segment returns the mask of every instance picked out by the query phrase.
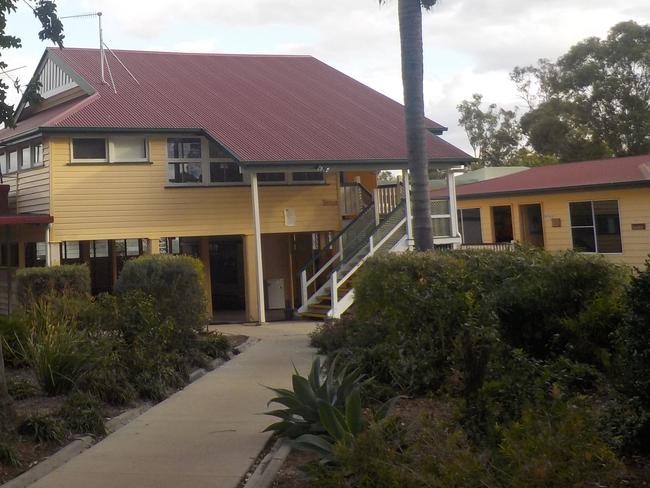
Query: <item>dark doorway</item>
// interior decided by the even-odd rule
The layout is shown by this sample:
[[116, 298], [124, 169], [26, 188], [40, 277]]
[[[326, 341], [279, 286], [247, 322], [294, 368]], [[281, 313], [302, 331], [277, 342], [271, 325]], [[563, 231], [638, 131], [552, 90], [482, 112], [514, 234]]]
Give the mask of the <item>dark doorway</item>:
[[520, 214], [522, 234], [522, 241], [526, 244], [538, 247], [544, 247], [543, 222], [541, 205], [539, 204], [520, 205]]
[[243, 241], [241, 237], [221, 237], [219, 238], [211, 238], [209, 242], [210, 271], [213, 309], [216, 312], [223, 310], [245, 310], [245, 287]]
[[493, 224], [495, 243], [507, 242], [511, 242], [513, 239], [512, 216], [510, 206], [496, 206], [492, 208], [492, 214]]

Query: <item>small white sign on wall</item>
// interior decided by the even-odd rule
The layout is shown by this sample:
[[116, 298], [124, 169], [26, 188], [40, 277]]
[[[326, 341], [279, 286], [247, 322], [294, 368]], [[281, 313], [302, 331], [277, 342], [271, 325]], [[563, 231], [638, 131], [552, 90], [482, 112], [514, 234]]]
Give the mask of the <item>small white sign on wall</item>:
[[296, 225], [296, 221], [295, 210], [292, 208], [285, 208], [284, 211], [284, 217], [285, 225], [288, 226], [294, 226]]

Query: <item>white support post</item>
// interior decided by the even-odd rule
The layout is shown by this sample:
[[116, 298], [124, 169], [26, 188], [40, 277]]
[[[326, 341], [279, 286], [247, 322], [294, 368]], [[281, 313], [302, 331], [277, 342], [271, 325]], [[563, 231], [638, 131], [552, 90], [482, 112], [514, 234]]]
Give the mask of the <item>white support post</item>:
[[344, 256], [343, 255], [343, 237], [341, 236], [339, 236], [338, 241], [338, 248], [340, 255], [340, 256], [339, 260], [343, 260]]
[[331, 288], [330, 292], [331, 296], [331, 302], [332, 318], [336, 319], [340, 318], [340, 314], [338, 312], [338, 289], [337, 291], [338, 286], [337, 271], [332, 271], [330, 284]]
[[371, 257], [374, 253], [374, 239], [372, 235], [369, 238], [369, 254]]
[[[447, 176], [449, 203], [450, 221], [451, 235], [455, 238], [459, 236], [458, 218], [457, 205], [456, 188], [455, 181], [455, 174], [454, 170], [449, 170]], [[457, 242], [452, 245], [456, 249], [460, 246]]]
[[258, 314], [260, 323], [265, 323], [265, 307], [263, 283], [263, 269], [262, 258], [261, 235], [260, 217], [259, 212], [259, 199], [257, 173], [252, 171], [250, 178], [254, 229], [255, 241], [256, 265], [258, 304]]
[[306, 306], [308, 300], [307, 279], [306, 270], [303, 270], [300, 275], [301, 287], [301, 302], [302, 300], [301, 306]]
[[410, 179], [408, 169], [404, 169], [402, 173], [403, 177], [404, 191], [405, 204], [406, 214], [406, 219], [407, 241], [408, 249], [412, 250], [414, 246], [413, 230], [412, 213], [412, 205], [410, 191]]

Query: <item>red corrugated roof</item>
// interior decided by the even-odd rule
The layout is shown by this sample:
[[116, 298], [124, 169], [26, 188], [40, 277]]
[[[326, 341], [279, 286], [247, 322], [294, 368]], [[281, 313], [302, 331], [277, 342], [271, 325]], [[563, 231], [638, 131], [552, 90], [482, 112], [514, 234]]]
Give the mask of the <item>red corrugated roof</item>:
[[[463, 185], [457, 187], [457, 198], [514, 193], [527, 193], [609, 185], [644, 184], [650, 184], [650, 155], [635, 156], [569, 163], [533, 168], [519, 173], [474, 183]], [[442, 189], [431, 192], [432, 198], [446, 196], [447, 191]]]
[[[81, 103], [66, 114], [35, 124], [43, 127], [175, 129], [192, 128], [203, 129], [229, 149], [241, 161], [402, 161], [406, 159], [403, 106], [310, 56], [224, 55], [132, 51], [114, 51], [137, 79], [137, 83], [111, 54], [107, 54], [117, 91], [100, 82], [99, 55], [96, 49], [50, 48], [49, 54], [60, 58], [98, 91], [89, 102]], [[428, 154], [431, 159], [471, 159], [467, 154], [436, 136], [428, 135]], [[35, 125], [27, 119], [19, 124], [19, 132], [26, 125]], [[0, 138], [6, 137], [15, 131], [0, 131]], [[430, 128], [443, 128], [434, 122], [427, 121]]]

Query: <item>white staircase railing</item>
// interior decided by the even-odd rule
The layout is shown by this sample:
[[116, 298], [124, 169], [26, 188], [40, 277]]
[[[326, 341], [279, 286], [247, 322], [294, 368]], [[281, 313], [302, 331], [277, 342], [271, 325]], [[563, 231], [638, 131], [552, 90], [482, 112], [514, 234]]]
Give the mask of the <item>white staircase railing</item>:
[[[329, 297], [329, 309], [326, 313], [327, 317], [338, 318], [353, 304], [354, 292], [351, 288], [346, 291], [342, 288], [366, 260], [378, 252], [404, 250], [408, 247], [405, 238], [406, 217], [404, 201], [395, 207], [378, 225], [374, 225], [375, 206], [369, 207], [342, 232], [326, 246], [331, 255], [319, 269], [309, 267], [319, 261], [315, 257], [301, 269], [300, 276], [302, 304], [298, 311], [304, 313], [325, 296]], [[373, 225], [369, 230], [367, 223], [371, 218]], [[322, 279], [326, 272], [330, 272], [327, 280]], [[338, 297], [342, 290], [344, 296]], [[325, 259], [322, 252], [320, 258]], [[331, 247], [336, 242], [336, 248]], [[310, 295], [310, 288], [314, 290]]]

